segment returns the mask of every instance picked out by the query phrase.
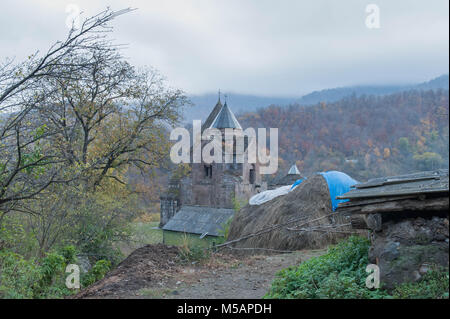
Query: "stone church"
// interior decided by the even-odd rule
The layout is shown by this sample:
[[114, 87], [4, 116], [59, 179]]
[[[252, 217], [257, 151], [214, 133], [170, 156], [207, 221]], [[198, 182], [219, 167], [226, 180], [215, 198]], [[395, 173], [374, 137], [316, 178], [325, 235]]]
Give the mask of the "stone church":
[[[244, 154], [239, 154], [235, 146], [233, 150], [233, 163], [216, 163], [208, 164], [203, 162], [190, 164], [191, 170], [189, 175], [179, 180], [171, 179], [167, 193], [161, 196], [161, 220], [160, 227], [165, 231], [195, 234], [203, 236], [219, 236], [217, 229], [233, 215], [235, 203], [247, 203], [250, 197], [267, 188], [266, 183], [262, 182], [258, 163], [248, 163], [248, 149], [249, 141], [245, 138], [244, 145]], [[202, 126], [202, 133], [209, 128], [219, 129], [222, 133], [222, 141], [214, 141], [220, 143], [224, 154], [225, 137], [224, 130], [230, 128], [242, 133], [242, 128], [226, 101], [223, 105], [219, 96], [219, 100]], [[244, 158], [243, 163], [239, 163], [235, 158], [239, 155]], [[210, 141], [202, 141], [202, 147]]]

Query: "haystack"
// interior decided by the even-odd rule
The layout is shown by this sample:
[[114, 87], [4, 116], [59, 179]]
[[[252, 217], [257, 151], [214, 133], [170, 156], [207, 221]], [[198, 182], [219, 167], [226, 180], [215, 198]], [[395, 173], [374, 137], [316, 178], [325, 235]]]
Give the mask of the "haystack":
[[[261, 235], [252, 237], [235, 243], [233, 247], [240, 248], [262, 248], [280, 250], [318, 249], [334, 243], [347, 236], [351, 226], [332, 228], [326, 227], [347, 224], [348, 222], [344, 217], [332, 212], [330, 194], [326, 180], [320, 175], [315, 175], [305, 181], [287, 195], [276, 198], [259, 206], [247, 206], [236, 213], [230, 226], [228, 240], [234, 240], [255, 233], [272, 226], [286, 223], [298, 219], [303, 220], [282, 227]], [[321, 231], [296, 231], [291, 229], [297, 227], [304, 230], [321, 225]], [[304, 225], [304, 222], [320, 218], [320, 220]]]

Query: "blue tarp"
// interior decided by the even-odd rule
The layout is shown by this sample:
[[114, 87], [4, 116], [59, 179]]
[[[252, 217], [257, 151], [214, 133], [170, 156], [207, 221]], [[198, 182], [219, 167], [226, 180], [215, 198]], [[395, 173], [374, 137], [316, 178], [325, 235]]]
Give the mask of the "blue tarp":
[[[323, 176], [327, 183], [329, 189], [332, 206], [333, 211], [335, 211], [339, 203], [349, 201], [347, 200], [339, 200], [335, 197], [340, 196], [350, 191], [351, 187], [359, 183], [358, 182], [346, 174], [338, 171], [330, 171], [326, 172], [317, 173]], [[292, 186], [291, 190], [293, 189], [306, 180], [306, 178], [297, 180]]]
[[300, 179], [295, 182], [292, 186], [290, 190], [292, 190], [299, 185], [304, 181], [307, 179], [305, 177], [304, 179]]
[[327, 172], [318, 173], [323, 176], [327, 182], [331, 198], [332, 206], [333, 211], [335, 211], [339, 203], [349, 201], [347, 200], [339, 200], [335, 197], [340, 196], [350, 191], [351, 187], [359, 183], [358, 182], [346, 174], [338, 171], [331, 171]]

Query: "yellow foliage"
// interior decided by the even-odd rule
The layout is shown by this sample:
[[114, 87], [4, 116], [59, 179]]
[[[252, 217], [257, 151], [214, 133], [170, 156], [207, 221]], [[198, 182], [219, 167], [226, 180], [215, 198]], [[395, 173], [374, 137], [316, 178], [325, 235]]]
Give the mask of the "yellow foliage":
[[378, 157], [381, 157], [381, 155], [380, 151], [378, 147], [377, 147], [373, 150], [374, 154]]

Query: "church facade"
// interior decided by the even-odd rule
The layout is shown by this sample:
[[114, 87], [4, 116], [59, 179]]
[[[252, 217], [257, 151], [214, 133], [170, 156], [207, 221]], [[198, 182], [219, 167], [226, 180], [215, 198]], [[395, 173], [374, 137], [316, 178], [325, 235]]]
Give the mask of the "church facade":
[[[204, 230], [194, 218], [209, 219], [200, 215], [210, 214], [216, 214], [220, 211], [231, 215], [236, 202], [245, 203], [254, 195], [268, 188], [262, 181], [258, 163], [249, 163], [247, 146], [250, 142], [246, 139], [244, 143], [244, 154], [239, 154], [235, 146], [233, 150], [233, 163], [207, 163], [203, 162], [190, 164], [191, 168], [190, 174], [180, 180], [171, 180], [168, 192], [161, 196], [161, 222], [160, 227], [167, 230], [199, 234]], [[226, 102], [222, 105], [219, 95], [219, 100], [202, 126], [202, 133], [209, 128], [216, 129], [222, 132], [222, 140], [213, 141], [222, 147], [223, 155], [225, 147], [224, 133], [225, 129], [234, 129], [238, 134], [242, 132], [242, 128], [238, 121]], [[183, 216], [187, 220], [187, 211], [191, 211], [192, 221], [186, 220], [181, 227], [179, 222], [169, 222], [181, 211], [186, 207], [186, 212], [182, 212], [178, 217]], [[209, 234], [213, 233], [210, 228], [220, 225], [202, 225], [210, 229]], [[201, 141], [203, 146], [212, 141]], [[243, 163], [239, 163], [238, 157], [244, 158]], [[192, 213], [194, 211], [203, 213]]]

